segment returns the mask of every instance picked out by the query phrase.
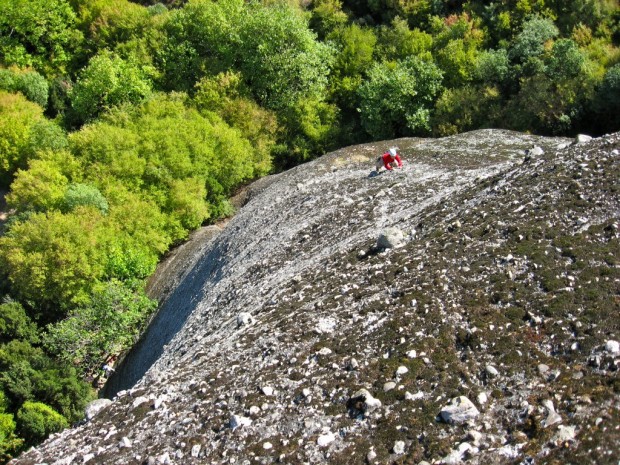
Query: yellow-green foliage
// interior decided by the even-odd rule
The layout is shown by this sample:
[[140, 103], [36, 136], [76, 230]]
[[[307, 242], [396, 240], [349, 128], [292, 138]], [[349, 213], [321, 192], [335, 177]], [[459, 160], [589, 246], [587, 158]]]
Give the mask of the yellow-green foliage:
[[44, 439], [52, 433], [60, 431], [68, 426], [67, 420], [61, 415], [53, 409], [44, 403], [27, 401], [17, 413], [18, 427], [22, 435], [29, 438], [29, 442], [36, 443]]
[[35, 103], [30, 102], [20, 94], [11, 94], [0, 90], [0, 185], [7, 185], [10, 181], [13, 174], [17, 169], [25, 167], [30, 153], [30, 137], [33, 126], [43, 118], [43, 109]]
[[81, 207], [67, 214], [52, 210], [46, 213], [34, 213], [25, 221], [18, 221], [12, 225], [9, 233], [0, 238], [1, 262], [5, 271], [8, 275], [12, 290], [15, 296], [25, 301], [38, 302], [44, 307], [61, 308], [87, 301], [92, 286], [105, 274], [105, 256], [102, 246], [105, 234], [102, 214], [94, 208]]

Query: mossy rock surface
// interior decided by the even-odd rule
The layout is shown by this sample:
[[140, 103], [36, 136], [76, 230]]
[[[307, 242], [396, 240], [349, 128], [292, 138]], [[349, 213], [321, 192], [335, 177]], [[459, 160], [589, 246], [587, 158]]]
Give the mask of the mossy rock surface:
[[[93, 453], [92, 463], [156, 463], [168, 457], [171, 463], [294, 463], [437, 463], [462, 451], [461, 461], [474, 464], [535, 463], [616, 463], [620, 453], [620, 355], [605, 348], [608, 341], [620, 341], [620, 135], [614, 134], [577, 145], [566, 139], [546, 138], [505, 131], [484, 130], [442, 139], [406, 139], [349, 147], [260, 182], [246, 198], [246, 203], [213, 242], [196, 244], [191, 268], [161, 306], [160, 325], [168, 318], [181, 328], [135, 388], [120, 392], [112, 405], [89, 423], [64, 433], [15, 460], [15, 464], [44, 463], [68, 456], [80, 464], [85, 454]], [[466, 424], [446, 424], [437, 418], [442, 408], [459, 395], [473, 401], [480, 414]], [[406, 165], [403, 170], [371, 176], [375, 157], [391, 145], [399, 145]], [[402, 246], [378, 251], [377, 236], [390, 226], [402, 230], [406, 238]], [[350, 405], [351, 395], [365, 388], [381, 406]], [[131, 415], [131, 405], [138, 393], [154, 400]], [[231, 431], [230, 416], [242, 415], [252, 422]], [[238, 327], [237, 314], [249, 311], [256, 321]], [[535, 158], [524, 154], [535, 145], [545, 152]], [[124, 435], [132, 441], [131, 449], [117, 447]], [[404, 454], [394, 453], [396, 441], [404, 441]], [[319, 438], [334, 437], [326, 446]], [[144, 341], [158, 340], [147, 333]]]

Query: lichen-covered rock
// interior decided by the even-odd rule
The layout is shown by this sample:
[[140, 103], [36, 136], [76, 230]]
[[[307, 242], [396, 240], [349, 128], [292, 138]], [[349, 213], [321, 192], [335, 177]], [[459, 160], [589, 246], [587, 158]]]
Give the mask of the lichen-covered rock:
[[[125, 364], [118, 365], [108, 392], [113, 402], [85, 424], [62, 432], [13, 461], [15, 465], [77, 463], [120, 464], [291, 463], [324, 464], [459, 462], [474, 465], [514, 463], [602, 463], [620, 455], [617, 385], [620, 374], [620, 356], [613, 341], [620, 341], [618, 302], [620, 242], [620, 134], [614, 134], [574, 145], [572, 139], [539, 137], [506, 131], [485, 130], [439, 139], [399, 139], [405, 169], [369, 177], [377, 154], [390, 145], [380, 142], [342, 149], [286, 172], [259, 180], [247, 188], [247, 202], [216, 236], [186, 244], [178, 269], [169, 286], [161, 274], [157, 281], [167, 289], [158, 315]], [[475, 400], [475, 407], [452, 411], [447, 418], [466, 421], [447, 425], [435, 418], [451, 398]], [[398, 246], [383, 250], [376, 245], [379, 234], [390, 227], [405, 231], [407, 236]], [[237, 316], [247, 311], [256, 320], [238, 327]], [[523, 160], [526, 149], [539, 146], [543, 154]], [[132, 447], [118, 447], [126, 437]]]

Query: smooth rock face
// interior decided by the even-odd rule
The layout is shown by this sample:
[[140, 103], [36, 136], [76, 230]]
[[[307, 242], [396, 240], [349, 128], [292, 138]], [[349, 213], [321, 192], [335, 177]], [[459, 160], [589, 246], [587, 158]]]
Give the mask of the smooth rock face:
[[[390, 146], [386, 141], [345, 148], [286, 172], [260, 180], [248, 187], [247, 202], [215, 237], [183, 250], [191, 259], [173, 281], [150, 330], [136, 349], [140, 360], [156, 360], [150, 368], [136, 367], [136, 377], [117, 366], [118, 382], [128, 380], [111, 403], [83, 425], [61, 432], [14, 461], [14, 465], [91, 463], [117, 465], [142, 464], [280, 463], [303, 464], [410, 462], [492, 464], [519, 463], [572, 463], [575, 456], [587, 464], [620, 455], [616, 391], [620, 365], [617, 300], [619, 222], [620, 135], [616, 134], [573, 145], [571, 139], [537, 137], [508, 131], [485, 130], [441, 139], [399, 139], [405, 168], [371, 176], [376, 155]], [[406, 239], [393, 248], [377, 248], [378, 235], [390, 227], [406, 232]], [[524, 160], [525, 150], [539, 146], [544, 153]], [[253, 322], [238, 316], [252, 314]]]

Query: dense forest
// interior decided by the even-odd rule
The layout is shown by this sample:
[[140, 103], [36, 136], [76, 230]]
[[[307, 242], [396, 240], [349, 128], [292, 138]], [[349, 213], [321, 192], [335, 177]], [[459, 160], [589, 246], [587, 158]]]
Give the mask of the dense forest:
[[620, 12], [614, 0], [499, 0], [494, 2], [421, 0], [316, 0], [304, 2], [205, 0], [136, 3], [125, 0], [0, 0], [0, 188], [7, 204], [0, 240], [0, 462], [82, 418], [85, 404], [95, 397], [103, 362], [129, 348], [156, 307], [143, 288], [162, 255], [200, 225], [232, 214], [229, 198], [240, 185], [274, 171], [283, 170], [343, 145], [407, 136], [444, 136], [483, 127], [506, 128], [546, 135], [601, 134], [620, 129]]

